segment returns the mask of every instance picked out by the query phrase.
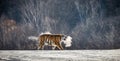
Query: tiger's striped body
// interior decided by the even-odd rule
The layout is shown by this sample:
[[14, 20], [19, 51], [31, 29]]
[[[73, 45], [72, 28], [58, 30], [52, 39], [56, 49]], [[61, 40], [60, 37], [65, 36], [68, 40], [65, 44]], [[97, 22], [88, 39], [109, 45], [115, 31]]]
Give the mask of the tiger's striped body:
[[61, 40], [63, 36], [64, 38], [64, 35], [60, 34], [44, 34], [40, 36], [39, 37], [39, 48], [37, 49], [43, 49], [44, 47], [44, 45], [52, 46], [54, 50], [57, 46], [58, 49], [63, 50], [63, 48], [61, 44]]

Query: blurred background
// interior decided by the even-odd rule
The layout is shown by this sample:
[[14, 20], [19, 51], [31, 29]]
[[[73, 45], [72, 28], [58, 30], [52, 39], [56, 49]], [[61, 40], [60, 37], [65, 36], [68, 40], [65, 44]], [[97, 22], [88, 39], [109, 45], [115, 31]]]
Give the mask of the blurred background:
[[71, 47], [67, 48], [64, 47], [64, 44], [62, 44], [65, 49], [68, 50], [88, 49], [116, 49], [120, 48], [120, 0], [0, 0], [0, 49], [3, 50], [14, 50], [12, 49], [19, 50], [27, 50], [25, 49], [33, 50], [37, 49], [37, 43], [36, 41], [28, 40], [28, 37], [31, 36], [37, 36], [41, 33], [47, 31], [48, 31], [54, 34], [63, 34], [71, 36], [73, 38], [73, 42]]

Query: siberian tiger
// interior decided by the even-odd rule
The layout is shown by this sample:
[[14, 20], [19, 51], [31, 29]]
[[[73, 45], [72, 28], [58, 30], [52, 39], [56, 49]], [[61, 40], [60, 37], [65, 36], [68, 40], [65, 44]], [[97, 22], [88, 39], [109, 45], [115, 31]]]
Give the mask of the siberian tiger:
[[38, 37], [34, 36], [29, 36], [28, 39], [31, 40], [38, 42], [37, 43], [37, 47], [38, 45], [37, 49], [44, 49], [44, 47], [45, 45], [52, 46], [53, 51], [57, 46], [58, 49], [63, 50], [63, 48], [61, 44], [62, 41], [65, 45], [65, 47], [70, 47], [72, 44], [72, 37], [71, 36], [67, 36], [62, 34], [52, 34], [49, 32], [44, 32], [46, 33], [41, 33]]
[[64, 40], [68, 37], [67, 36], [60, 34], [42, 34], [44, 35], [40, 35], [39, 38], [39, 42], [38, 49], [44, 49], [44, 45], [52, 46], [52, 49], [55, 49], [56, 47], [61, 50], [63, 50], [63, 48], [61, 44], [63, 38]]

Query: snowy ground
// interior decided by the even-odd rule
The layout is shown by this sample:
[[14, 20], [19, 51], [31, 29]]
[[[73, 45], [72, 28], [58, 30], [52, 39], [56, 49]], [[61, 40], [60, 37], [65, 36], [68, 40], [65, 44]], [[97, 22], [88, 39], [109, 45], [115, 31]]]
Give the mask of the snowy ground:
[[0, 61], [120, 61], [120, 50], [61, 50], [63, 51], [57, 50], [0, 50]]

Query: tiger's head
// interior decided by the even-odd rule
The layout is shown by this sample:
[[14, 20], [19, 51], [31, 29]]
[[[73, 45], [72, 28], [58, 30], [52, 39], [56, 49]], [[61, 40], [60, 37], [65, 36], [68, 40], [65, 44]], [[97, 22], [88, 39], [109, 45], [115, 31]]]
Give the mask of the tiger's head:
[[62, 40], [62, 41], [65, 45], [65, 47], [71, 47], [72, 43], [72, 37], [71, 36], [63, 35]]

